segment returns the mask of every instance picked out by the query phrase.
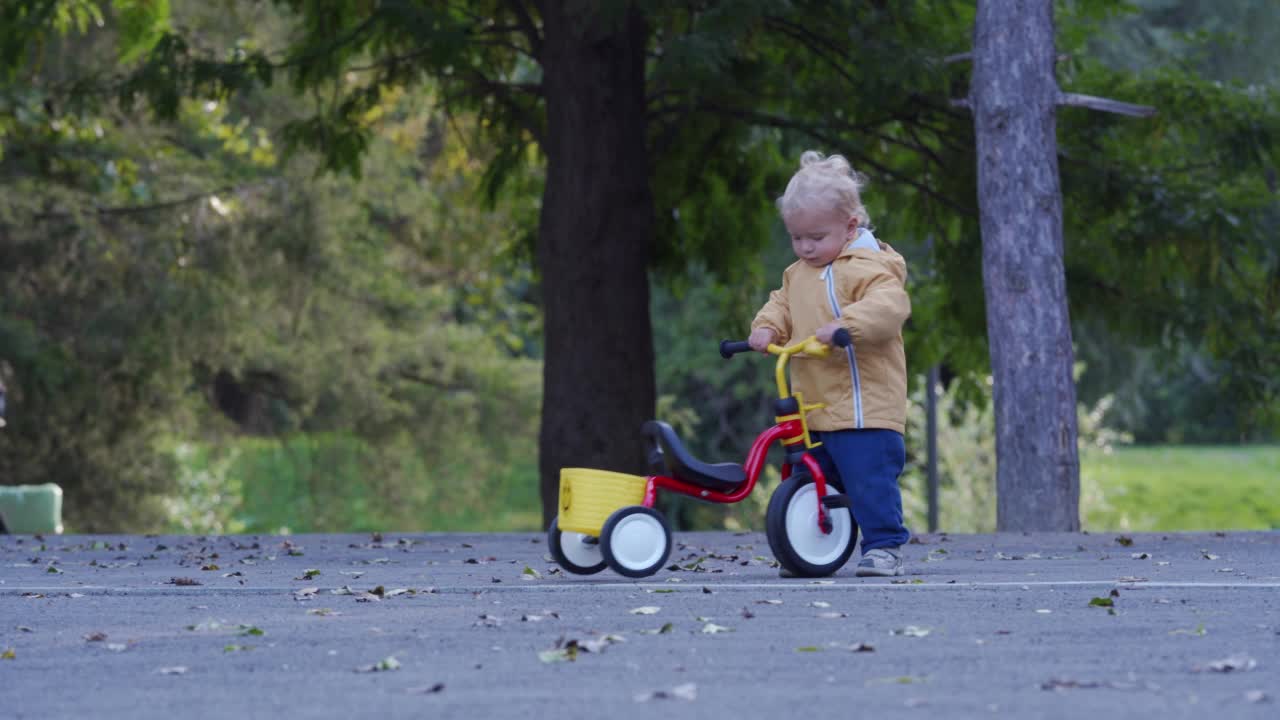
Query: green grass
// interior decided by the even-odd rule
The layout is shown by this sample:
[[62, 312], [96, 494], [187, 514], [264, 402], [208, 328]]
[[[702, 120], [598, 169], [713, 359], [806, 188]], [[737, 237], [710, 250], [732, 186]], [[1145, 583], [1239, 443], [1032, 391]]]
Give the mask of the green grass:
[[1102, 506], [1089, 502], [1082, 508], [1086, 530], [1181, 531], [1280, 528], [1280, 446], [1183, 446], [1119, 447], [1110, 455], [1087, 455], [1082, 459], [1083, 493], [1087, 498], [1092, 483], [1102, 492]]

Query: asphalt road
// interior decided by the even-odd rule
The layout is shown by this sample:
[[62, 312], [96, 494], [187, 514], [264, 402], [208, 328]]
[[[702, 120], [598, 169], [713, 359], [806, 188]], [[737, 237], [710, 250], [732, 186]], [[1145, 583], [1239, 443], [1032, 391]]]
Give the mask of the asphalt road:
[[586, 714], [625, 718], [795, 717], [805, 713], [904, 718], [1274, 718], [1280, 715], [1280, 532], [1224, 534], [924, 536], [907, 548], [909, 575], [891, 580], [854, 578], [851, 565], [829, 581], [778, 578], [763, 534], [678, 533], [672, 569], [638, 582], [606, 572], [588, 578], [558, 574], [540, 534], [412, 534], [274, 537], [0, 536], [0, 719], [131, 718], [575, 717]]

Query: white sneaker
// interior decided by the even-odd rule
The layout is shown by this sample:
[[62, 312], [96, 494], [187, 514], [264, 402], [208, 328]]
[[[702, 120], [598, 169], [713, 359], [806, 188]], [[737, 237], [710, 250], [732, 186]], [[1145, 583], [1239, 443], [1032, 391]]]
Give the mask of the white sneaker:
[[859, 577], [878, 576], [897, 576], [903, 574], [901, 554], [898, 548], [880, 548], [871, 550], [864, 554], [857, 566], [855, 575]]

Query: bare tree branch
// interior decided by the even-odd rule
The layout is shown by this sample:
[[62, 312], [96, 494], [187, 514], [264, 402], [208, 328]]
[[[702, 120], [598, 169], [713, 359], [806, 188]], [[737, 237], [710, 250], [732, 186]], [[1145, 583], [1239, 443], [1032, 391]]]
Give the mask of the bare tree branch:
[[1155, 107], [1133, 104], [1095, 96], [1073, 93], [1059, 93], [1058, 104], [1068, 106], [1083, 107], [1104, 112], [1136, 117], [1152, 117], [1158, 112]]
[[512, 9], [516, 16], [518, 24], [528, 40], [530, 44], [531, 55], [536, 60], [540, 60], [542, 53], [542, 38], [534, 21], [528, 9], [521, 0], [507, 0], [506, 4]]

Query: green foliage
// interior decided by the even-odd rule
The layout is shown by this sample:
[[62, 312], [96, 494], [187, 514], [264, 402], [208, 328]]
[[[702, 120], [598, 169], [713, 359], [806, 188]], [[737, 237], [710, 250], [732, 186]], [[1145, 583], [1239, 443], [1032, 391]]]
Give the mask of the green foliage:
[[[488, 211], [476, 202], [486, 156], [463, 152], [456, 141], [475, 119], [456, 115], [448, 125], [425, 93], [383, 92], [362, 117], [371, 132], [363, 180], [316, 174], [317, 164], [303, 156], [284, 161], [276, 151], [282, 128], [302, 113], [287, 90], [229, 95], [228, 85], [195, 83], [211, 95], [188, 99], [175, 94], [170, 125], [113, 104], [109, 95], [68, 97], [63, 82], [110, 62], [120, 43], [109, 25], [78, 41], [53, 35], [42, 52], [61, 58], [53, 75], [31, 66], [0, 94], [1, 173], [11, 181], [0, 205], [0, 368], [10, 389], [11, 423], [0, 436], [0, 476], [6, 482], [55, 481], [66, 489], [68, 527], [75, 530], [155, 530], [169, 519], [212, 527], [254, 527], [247, 516], [217, 514], [214, 501], [256, 487], [250, 459], [264, 456], [274, 440], [244, 441], [237, 434], [286, 435], [288, 448], [336, 447], [363, 463], [376, 457], [397, 490], [433, 483], [436, 465], [500, 475], [526, 461], [535, 432], [540, 374], [529, 339], [538, 332], [520, 229], [529, 227], [535, 201], [501, 194]], [[217, 8], [182, 2], [173, 8], [173, 24], [202, 33], [207, 42], [263, 48], [285, 26], [268, 8], [237, 6], [255, 17], [228, 20]], [[143, 65], [174, 47], [160, 40]], [[216, 487], [195, 503], [194, 486]], [[511, 183], [523, 191], [537, 175]], [[390, 523], [407, 517], [371, 515]]]
[[[377, 499], [354, 493], [344, 469], [372, 466], [389, 479], [357, 486], [430, 505], [431, 474], [449, 449], [493, 478], [525, 467], [536, 405], [540, 324], [532, 259], [542, 183], [539, 150], [547, 139], [538, 15], [526, 3], [200, 2], [53, 0], [4, 3], [0, 11], [0, 327], [0, 370], [10, 387], [13, 419], [0, 438], [0, 476], [7, 482], [53, 479], [68, 488], [68, 518], [73, 529], [148, 529], [185, 514], [209, 527], [251, 522], [251, 513], [218, 517], [214, 503], [165, 506], [159, 500], [205, 485], [249, 503], [286, 456], [322, 457], [333, 474], [282, 471], [280, 488], [320, 487], [311, 512]], [[913, 376], [940, 361], [954, 376], [951, 414], [982, 413], [986, 349], [971, 117], [949, 102], [966, 94], [969, 65], [944, 59], [970, 45], [973, 3], [931, 0], [896, 3], [725, 0], [700, 4], [646, 3], [649, 59], [645, 80], [650, 167], [608, 170], [647, 173], [654, 197], [655, 341], [663, 408], [697, 429], [689, 443], [706, 458], [740, 459], [750, 438], [769, 421], [770, 368], [758, 358], [718, 359], [715, 341], [739, 335], [790, 258], [772, 207], [803, 148], [843, 153], [873, 180], [866, 197], [878, 234], [908, 256], [915, 316], [905, 334]], [[1280, 250], [1274, 238], [1278, 119], [1273, 57], [1259, 50], [1276, 27], [1274, 2], [1057, 2], [1063, 89], [1155, 105], [1155, 119], [1116, 118], [1073, 108], [1059, 112], [1068, 283], [1077, 338], [1097, 376], [1083, 378], [1082, 399], [1116, 396], [1112, 421], [1142, 438], [1268, 438], [1279, 429]], [[376, 505], [369, 524], [408, 522], [396, 507]], [[699, 507], [680, 522], [719, 525], [725, 517]]]

